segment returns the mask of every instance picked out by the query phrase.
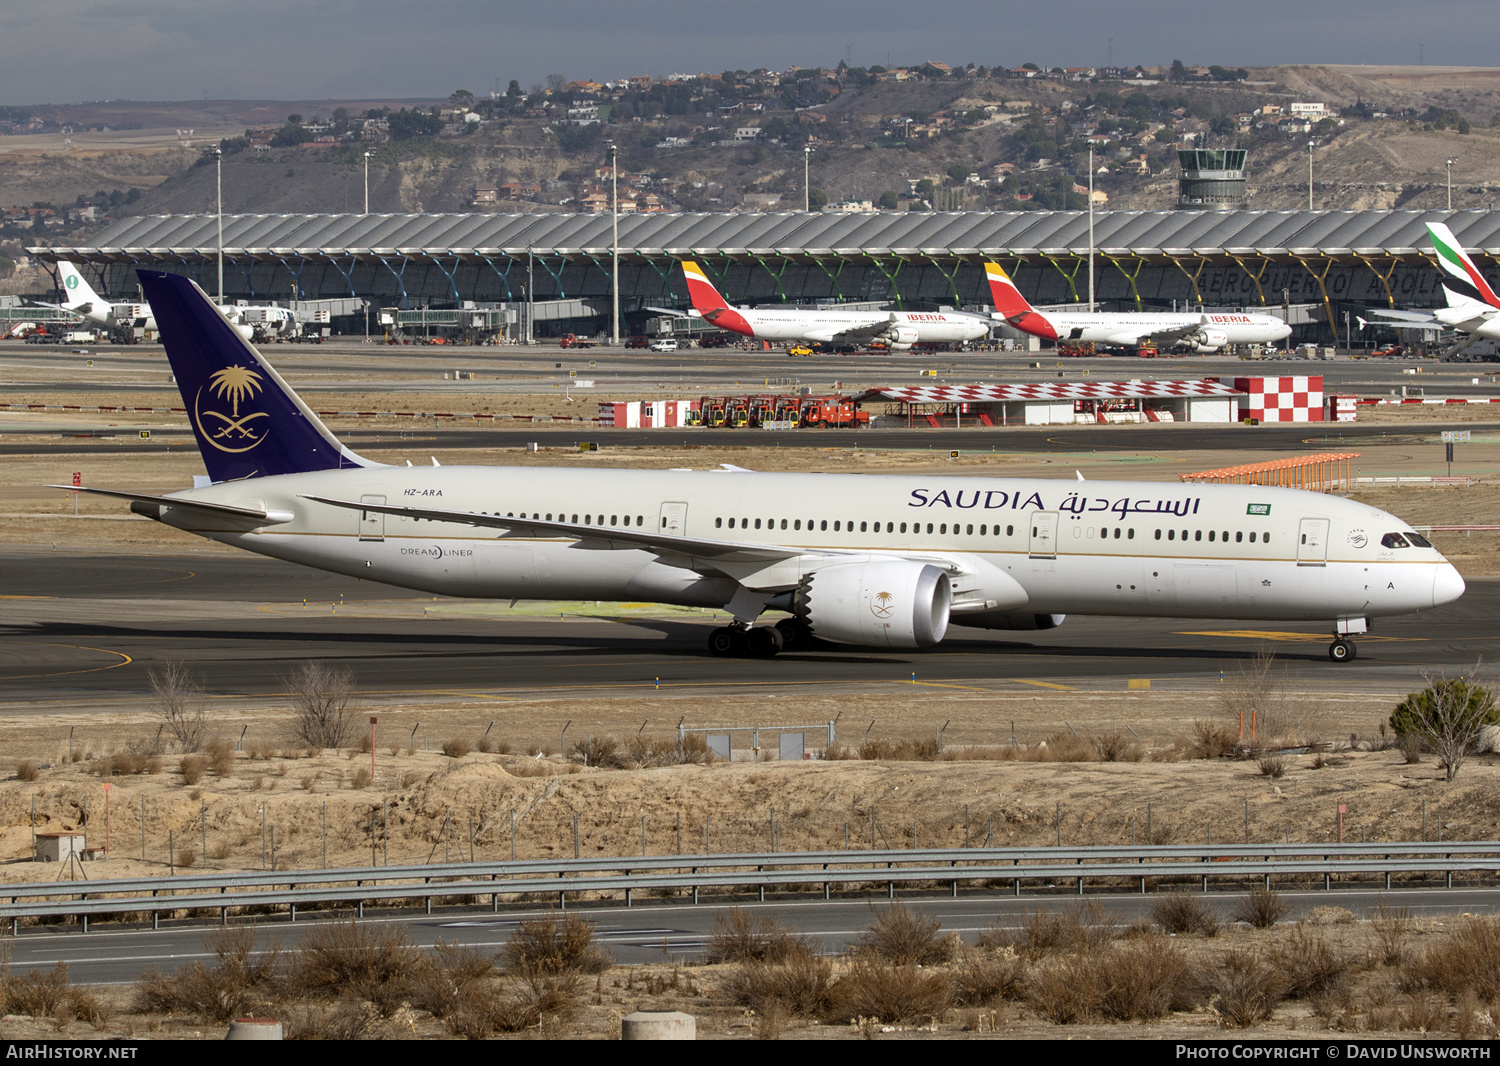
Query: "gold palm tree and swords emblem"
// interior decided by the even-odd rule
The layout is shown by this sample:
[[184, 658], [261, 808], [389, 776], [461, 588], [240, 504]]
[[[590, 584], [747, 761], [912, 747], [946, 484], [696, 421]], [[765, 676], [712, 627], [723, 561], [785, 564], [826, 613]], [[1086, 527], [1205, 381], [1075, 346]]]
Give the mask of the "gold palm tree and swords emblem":
[[871, 611], [877, 618], [891, 618], [894, 612], [894, 595], [886, 590], [878, 593], [872, 598]]
[[201, 401], [203, 392], [200, 388], [195, 414], [200, 432], [204, 440], [220, 451], [235, 453], [249, 451], [263, 441], [268, 434], [269, 427], [259, 433], [250, 424], [255, 420], [270, 417], [265, 411], [251, 411], [241, 416], [239, 409], [242, 402], [248, 402], [263, 389], [260, 374], [236, 364], [211, 374], [208, 392], [230, 405], [230, 412], [203, 408]]

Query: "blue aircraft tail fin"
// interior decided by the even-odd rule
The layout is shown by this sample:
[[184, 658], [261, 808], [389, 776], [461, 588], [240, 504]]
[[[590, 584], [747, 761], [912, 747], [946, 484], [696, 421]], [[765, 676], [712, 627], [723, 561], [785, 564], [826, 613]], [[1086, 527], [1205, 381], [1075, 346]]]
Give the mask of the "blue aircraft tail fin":
[[347, 450], [252, 345], [239, 334], [207, 296], [190, 278], [170, 273], [140, 270], [137, 275], [151, 308], [210, 478], [215, 482], [274, 475], [376, 465]]

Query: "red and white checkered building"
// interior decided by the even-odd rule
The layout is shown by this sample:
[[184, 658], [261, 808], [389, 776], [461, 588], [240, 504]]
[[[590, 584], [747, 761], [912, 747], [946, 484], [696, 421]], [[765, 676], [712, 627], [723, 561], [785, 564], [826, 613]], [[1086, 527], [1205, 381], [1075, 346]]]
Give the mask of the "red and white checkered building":
[[1233, 383], [1236, 390], [1247, 395], [1241, 402], [1241, 415], [1264, 422], [1321, 422], [1325, 420], [1322, 376], [1289, 376], [1285, 377], [1256, 377], [1236, 378]]

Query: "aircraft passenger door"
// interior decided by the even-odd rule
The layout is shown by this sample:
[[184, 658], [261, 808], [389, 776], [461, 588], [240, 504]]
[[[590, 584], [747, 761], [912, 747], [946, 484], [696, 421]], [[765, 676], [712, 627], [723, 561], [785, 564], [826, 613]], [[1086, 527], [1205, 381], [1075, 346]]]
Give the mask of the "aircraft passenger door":
[[1055, 512], [1036, 512], [1030, 515], [1029, 556], [1033, 558], [1055, 559], [1057, 555], [1056, 543], [1059, 524], [1059, 514]]
[[[380, 542], [384, 541], [385, 513], [361, 510], [359, 514], [358, 531], [358, 539], [363, 542]], [[361, 495], [360, 503], [385, 506], [386, 497], [382, 495]]]
[[1327, 537], [1331, 521], [1325, 518], [1303, 518], [1300, 523], [1297, 551], [1297, 565], [1302, 566], [1325, 566], [1327, 558]]
[[666, 502], [661, 505], [658, 532], [670, 536], [685, 536], [686, 515], [688, 506], [686, 502]]

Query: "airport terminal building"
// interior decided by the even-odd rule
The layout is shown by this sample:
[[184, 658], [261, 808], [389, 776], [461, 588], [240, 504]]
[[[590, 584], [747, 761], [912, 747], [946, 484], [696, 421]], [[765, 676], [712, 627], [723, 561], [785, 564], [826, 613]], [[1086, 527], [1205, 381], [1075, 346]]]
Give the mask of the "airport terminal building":
[[[643, 333], [658, 309], [689, 306], [680, 262], [698, 261], [731, 303], [809, 305], [835, 302], [896, 309], [989, 309], [982, 262], [1000, 261], [1034, 305], [1087, 303], [1090, 216], [1084, 212], [623, 214], [619, 219], [618, 247], [622, 334]], [[614, 246], [610, 215], [541, 213], [484, 215], [236, 215], [223, 218], [224, 292], [230, 300], [362, 300], [370, 318], [335, 321], [335, 328], [350, 332], [391, 326], [427, 322], [500, 328], [513, 337], [608, 331]], [[1344, 345], [1353, 319], [1367, 307], [1435, 307], [1443, 300], [1424, 222], [1445, 221], [1494, 282], [1500, 282], [1500, 216], [1484, 211], [1209, 211], [1097, 212], [1094, 217], [1094, 286], [1101, 310], [1284, 309], [1299, 341]], [[87, 246], [29, 249], [43, 261], [73, 260], [113, 297], [135, 299], [134, 268], [147, 267], [186, 273], [212, 291], [217, 284], [217, 218], [212, 214], [124, 218], [97, 234]], [[463, 311], [492, 313], [466, 320]]]

